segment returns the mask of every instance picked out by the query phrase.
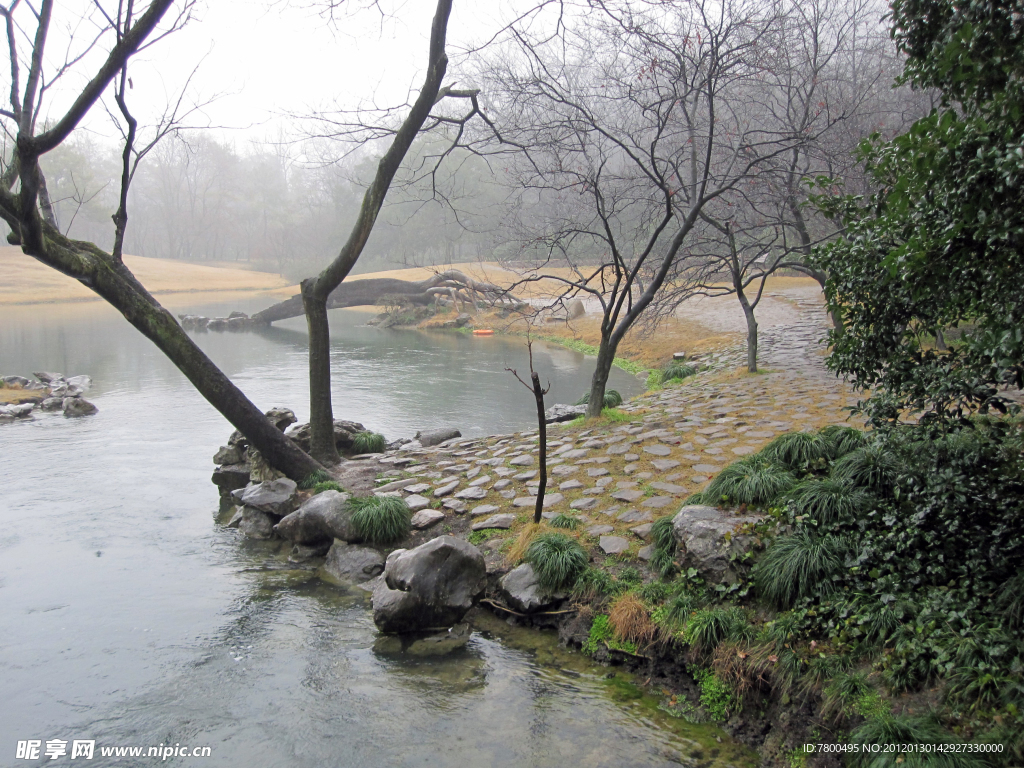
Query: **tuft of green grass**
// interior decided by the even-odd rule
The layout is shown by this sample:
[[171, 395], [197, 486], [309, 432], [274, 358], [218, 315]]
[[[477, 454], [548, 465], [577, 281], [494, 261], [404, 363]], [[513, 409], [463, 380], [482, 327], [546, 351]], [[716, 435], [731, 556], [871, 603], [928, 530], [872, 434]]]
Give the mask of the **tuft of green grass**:
[[758, 454], [768, 462], [780, 465], [788, 469], [799, 469], [815, 462], [828, 459], [832, 444], [817, 433], [790, 432], [780, 435], [767, 444]]
[[332, 490], [342, 492], [344, 489], [336, 482], [332, 480], [317, 483], [311, 488], [313, 495], [316, 495], [325, 491]]
[[588, 559], [587, 553], [576, 540], [562, 533], [550, 532], [537, 535], [526, 550], [525, 559], [533, 568], [538, 577], [539, 584], [546, 589], [556, 591], [572, 586], [587, 567]]
[[467, 541], [474, 546], [478, 546], [491, 538], [493, 531], [491, 530], [478, 530], [476, 531], [471, 531], [467, 537]]
[[665, 366], [661, 372], [660, 380], [663, 385], [672, 380], [683, 380], [696, 374], [697, 370], [694, 366], [688, 365], [678, 361], [671, 361]]
[[411, 511], [403, 498], [371, 496], [349, 499], [348, 506], [353, 512], [351, 521], [356, 534], [364, 541], [380, 545], [386, 545], [399, 541], [407, 536], [411, 530]]
[[752, 574], [759, 593], [769, 602], [780, 608], [789, 608], [799, 599], [815, 593], [826, 594], [830, 591], [829, 577], [841, 570], [851, 543], [844, 537], [835, 535], [816, 536], [806, 529], [800, 528], [793, 533], [780, 536], [773, 541], [761, 559], [755, 564]]
[[834, 460], [840, 458], [865, 445], [867, 441], [865, 433], [852, 427], [833, 425], [829, 425], [820, 430], [819, 434], [827, 445], [827, 454], [829, 459]]
[[580, 523], [579, 519], [563, 513], [560, 513], [550, 520], [549, 523], [550, 527], [555, 528], [559, 528], [571, 530], [575, 530], [580, 527]]
[[710, 607], [696, 610], [687, 618], [683, 632], [683, 640], [699, 654], [706, 655], [712, 653], [719, 644], [726, 640], [747, 641], [756, 638], [756, 629], [751, 625], [742, 609], [735, 607]]
[[625, 591], [626, 586], [614, 580], [608, 572], [598, 568], [588, 567], [577, 577], [571, 593], [574, 598], [586, 602], [593, 601], [605, 597], [613, 597]]
[[[850, 743], [887, 745], [885, 744], [930, 745], [952, 744], [960, 740], [943, 727], [936, 716], [932, 714], [920, 716], [896, 716], [887, 714], [868, 718], [850, 733]], [[849, 755], [851, 765], [866, 768], [988, 768], [992, 764], [990, 755], [983, 752], [967, 752], [918, 750], [903, 752], [865, 752]]]
[[382, 453], [386, 448], [386, 438], [381, 434], [368, 431], [364, 431], [355, 433], [353, 440], [353, 451], [357, 454]]
[[867, 491], [842, 480], [814, 478], [799, 484], [789, 493], [788, 498], [793, 504], [797, 514], [809, 516], [822, 523], [831, 524], [838, 522], [842, 518], [854, 517], [859, 513], [865, 511], [874, 497]]
[[713, 503], [719, 503], [723, 500], [733, 504], [745, 504], [764, 505], [769, 504], [794, 487], [797, 481], [795, 476], [786, 469], [767, 459], [762, 453], [735, 462], [726, 467], [718, 474], [700, 495], [707, 501]]
[[658, 605], [664, 602], [668, 597], [670, 593], [670, 586], [662, 582], [654, 581], [640, 585], [636, 590], [636, 593], [640, 599], [651, 605]]
[[301, 481], [298, 485], [298, 489], [310, 489], [317, 485], [317, 484], [327, 482], [332, 480], [331, 476], [324, 470], [316, 470]]
[[831, 477], [859, 487], [881, 491], [894, 485], [901, 468], [900, 460], [881, 442], [870, 443], [847, 454], [836, 461], [832, 466]]
[[[605, 392], [603, 399], [603, 408], [615, 408], [623, 403], [622, 395], [616, 390], [610, 389]], [[588, 404], [590, 400], [590, 393], [588, 392], [581, 397], [575, 404], [580, 405]]]

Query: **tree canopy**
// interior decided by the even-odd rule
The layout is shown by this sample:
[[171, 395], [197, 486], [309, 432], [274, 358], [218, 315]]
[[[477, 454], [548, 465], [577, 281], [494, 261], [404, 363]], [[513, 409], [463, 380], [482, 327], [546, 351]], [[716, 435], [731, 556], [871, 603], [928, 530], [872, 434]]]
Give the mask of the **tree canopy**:
[[[832, 334], [831, 368], [874, 392], [868, 409], [874, 420], [892, 420], [904, 409], [919, 410], [932, 417], [962, 417], [970, 412], [1007, 409], [1000, 388], [1024, 385], [1024, 281], [1024, 210], [1020, 205], [1020, 187], [1024, 171], [1024, 44], [1024, 19], [1013, 4], [986, 2], [960, 4], [945, 0], [896, 0], [893, 5], [893, 37], [908, 58], [904, 78], [918, 88], [938, 90], [940, 106], [892, 141], [867, 140], [860, 151], [877, 186], [875, 194], [854, 197], [825, 194], [816, 199], [821, 209], [842, 221], [845, 236], [817, 250], [816, 263], [830, 275], [826, 290], [830, 307], [843, 313], [845, 332]], [[953, 342], [944, 350], [943, 334]]]

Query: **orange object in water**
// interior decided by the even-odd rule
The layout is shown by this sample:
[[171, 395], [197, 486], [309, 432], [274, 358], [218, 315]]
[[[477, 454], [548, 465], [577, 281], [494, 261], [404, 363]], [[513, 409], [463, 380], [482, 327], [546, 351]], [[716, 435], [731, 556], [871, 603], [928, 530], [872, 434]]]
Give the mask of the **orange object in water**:
[[494, 334], [494, 330], [484, 329], [477, 329], [472, 331], [474, 335], [479, 335], [483, 336], [485, 335], [489, 336]]

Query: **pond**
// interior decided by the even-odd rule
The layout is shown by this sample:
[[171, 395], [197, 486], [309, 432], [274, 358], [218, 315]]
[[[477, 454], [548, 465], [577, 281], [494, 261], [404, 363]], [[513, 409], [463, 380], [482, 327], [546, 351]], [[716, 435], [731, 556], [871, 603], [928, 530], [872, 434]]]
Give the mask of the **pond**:
[[[158, 759], [101, 757], [100, 746], [210, 746], [208, 758], [169, 757], [167, 765], [283, 766], [558, 766], [746, 765], [752, 755], [711, 728], [692, 726], [661, 713], [627, 680], [560, 648], [551, 634], [513, 629], [494, 618], [482, 617], [468, 646], [442, 659], [395, 656], [373, 650], [377, 637], [365, 592], [341, 590], [272, 558], [266, 546], [213, 524], [217, 503], [210, 458], [232, 429], [153, 346], [104, 304], [0, 307], [0, 375], [46, 370], [93, 376], [97, 416], [73, 420], [50, 414], [0, 427], [0, 685], [5, 701], [0, 727], [0, 763], [59, 765], [65, 759], [14, 760], [17, 741], [96, 740], [95, 764], [145, 765]], [[432, 427], [457, 426], [468, 436], [530, 428], [535, 412], [531, 395], [504, 368], [528, 369], [522, 340], [382, 330], [363, 325], [367, 315], [337, 311], [332, 319], [335, 415], [360, 422], [392, 439]], [[297, 319], [261, 334], [202, 334], [198, 343], [260, 407], [289, 406], [303, 419], [308, 415], [303, 322]], [[587, 387], [593, 361], [566, 349], [537, 345], [535, 366], [552, 385], [550, 402], [573, 402]], [[268, 304], [235, 300], [229, 305], [179, 308], [209, 316]], [[616, 370], [610, 383], [627, 397], [642, 388], [636, 378]]]

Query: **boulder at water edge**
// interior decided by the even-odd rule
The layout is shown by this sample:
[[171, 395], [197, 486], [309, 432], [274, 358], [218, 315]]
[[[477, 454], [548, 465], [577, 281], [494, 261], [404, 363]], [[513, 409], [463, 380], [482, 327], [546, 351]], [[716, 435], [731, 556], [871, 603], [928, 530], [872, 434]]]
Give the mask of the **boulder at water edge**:
[[462, 433], [457, 428], [442, 428], [440, 429], [425, 431], [418, 431], [415, 436], [421, 447], [429, 447], [437, 445], [448, 440], [460, 437]]
[[279, 517], [283, 517], [294, 510], [297, 500], [297, 487], [295, 482], [287, 478], [280, 478], [275, 480], [251, 484], [244, 488], [232, 493], [238, 500], [242, 504]]
[[62, 404], [64, 416], [69, 417], [79, 417], [96, 414], [98, 410], [97, 407], [93, 404], [80, 397], [65, 397]]
[[486, 568], [483, 554], [468, 542], [449, 536], [441, 536], [411, 550], [396, 550], [387, 557], [383, 578], [373, 592], [374, 621], [380, 631], [388, 633], [404, 633], [451, 626], [459, 622], [485, 588]]
[[282, 519], [274, 528], [278, 535], [297, 544], [308, 545], [340, 539], [347, 542], [357, 539], [351, 520], [352, 513], [347, 504], [350, 495], [333, 490], [328, 490], [315, 495], [304, 503], [296, 510]]
[[385, 563], [385, 559], [381, 553], [370, 547], [347, 543], [340, 540], [335, 540], [328, 553], [323, 567], [324, 571], [331, 580], [343, 584], [356, 584], [369, 581], [382, 573]]
[[695, 568], [711, 583], [734, 583], [738, 577], [732, 555], [741, 553], [748, 549], [752, 539], [750, 535], [736, 533], [736, 529], [743, 524], [760, 522], [760, 517], [740, 517], [729, 511], [701, 505], [692, 505], [683, 507], [673, 520], [673, 533], [682, 555], [684, 568]]
[[529, 613], [542, 610], [550, 607], [566, 598], [564, 593], [552, 593], [542, 587], [534, 570], [530, 564], [524, 563], [511, 571], [502, 578], [499, 584], [499, 593], [506, 603], [515, 610], [525, 613]]

